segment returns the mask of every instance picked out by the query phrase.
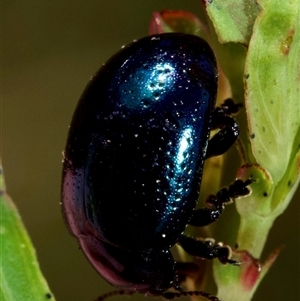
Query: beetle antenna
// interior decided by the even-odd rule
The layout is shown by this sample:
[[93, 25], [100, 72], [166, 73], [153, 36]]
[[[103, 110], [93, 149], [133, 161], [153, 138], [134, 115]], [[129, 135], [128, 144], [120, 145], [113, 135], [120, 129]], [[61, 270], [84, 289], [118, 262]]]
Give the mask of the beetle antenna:
[[98, 297], [95, 301], [103, 301], [107, 299], [108, 298], [119, 295], [131, 295], [135, 293], [134, 291], [129, 291], [119, 290], [117, 291], [112, 291], [104, 294]]
[[188, 291], [186, 292], [166, 292], [162, 294], [162, 297], [166, 299], [166, 300], [170, 300], [176, 298], [178, 298], [184, 296], [201, 296], [205, 298], [210, 301], [221, 301], [220, 299], [215, 296], [203, 291]]

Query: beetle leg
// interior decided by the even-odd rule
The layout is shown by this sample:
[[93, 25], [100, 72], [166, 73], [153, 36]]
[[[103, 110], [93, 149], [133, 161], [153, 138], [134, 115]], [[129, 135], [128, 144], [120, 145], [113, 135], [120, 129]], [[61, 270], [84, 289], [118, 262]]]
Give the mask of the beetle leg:
[[207, 159], [211, 157], [220, 155], [224, 153], [234, 144], [237, 139], [239, 135], [239, 128], [238, 124], [235, 119], [227, 114], [227, 112], [231, 112], [230, 109], [226, 110], [222, 109], [221, 107], [217, 107], [212, 114], [211, 129], [216, 129], [220, 128], [220, 130], [209, 140], [205, 159]]
[[220, 106], [223, 111], [224, 111], [226, 115], [229, 115], [238, 113], [239, 109], [243, 107], [243, 104], [241, 103], [235, 103], [232, 98], [228, 98], [224, 100], [224, 101]]
[[223, 208], [221, 208], [217, 210], [215, 210], [207, 208], [199, 208], [201, 209], [194, 210], [193, 213], [192, 217], [189, 223], [189, 225], [199, 227], [203, 227], [208, 225], [218, 220], [221, 214], [222, 214]]
[[244, 196], [251, 192], [247, 186], [253, 182], [252, 178], [245, 181], [238, 179], [232, 183], [228, 188], [223, 188], [215, 195], [211, 195], [206, 199], [206, 203], [208, 207], [198, 209], [193, 211], [192, 217], [189, 223], [190, 225], [200, 227], [208, 225], [219, 219], [219, 218], [223, 211], [225, 205], [231, 202], [232, 199], [239, 197]]
[[232, 251], [230, 247], [225, 245], [219, 244], [214, 245], [212, 240], [199, 240], [183, 235], [181, 235], [178, 242], [185, 251], [189, 254], [193, 256], [211, 260], [215, 258], [219, 259], [221, 263], [225, 264], [228, 263], [238, 265], [238, 262], [230, 259]]

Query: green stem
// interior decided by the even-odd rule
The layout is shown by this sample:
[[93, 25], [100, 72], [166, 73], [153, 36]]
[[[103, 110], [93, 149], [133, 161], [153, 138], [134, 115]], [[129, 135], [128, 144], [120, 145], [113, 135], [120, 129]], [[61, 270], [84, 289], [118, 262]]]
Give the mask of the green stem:
[[254, 257], [259, 258], [262, 252], [270, 230], [276, 217], [272, 216], [273, 217], [264, 217], [256, 216], [246, 217], [242, 216], [240, 226], [239, 228], [237, 241], [240, 250], [246, 250], [250, 252]]

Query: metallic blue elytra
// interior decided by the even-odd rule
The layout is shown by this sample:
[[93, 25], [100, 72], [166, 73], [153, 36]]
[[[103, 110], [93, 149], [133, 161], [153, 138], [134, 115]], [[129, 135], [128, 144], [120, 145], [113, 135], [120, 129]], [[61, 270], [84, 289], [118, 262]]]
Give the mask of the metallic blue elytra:
[[123, 48], [106, 63], [91, 80], [81, 98], [75, 111], [70, 129], [64, 157], [62, 195], [63, 193], [63, 211], [66, 222], [72, 234], [76, 236], [82, 249], [95, 268], [104, 278], [117, 287], [158, 296], [171, 287], [178, 288], [175, 263], [170, 252], [170, 247], [177, 243], [190, 221], [198, 199], [203, 166], [209, 139], [210, 127], [217, 91], [217, 69], [214, 54], [206, 42], [198, 37], [179, 33], [171, 33], [145, 37]]

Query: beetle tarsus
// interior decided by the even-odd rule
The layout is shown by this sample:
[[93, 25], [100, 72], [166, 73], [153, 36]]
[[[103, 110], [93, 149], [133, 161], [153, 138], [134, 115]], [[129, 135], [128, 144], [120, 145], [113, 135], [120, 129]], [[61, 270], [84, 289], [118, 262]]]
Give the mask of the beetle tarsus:
[[206, 205], [209, 207], [194, 210], [189, 224], [193, 226], [201, 227], [206, 226], [218, 220], [222, 213], [225, 205], [231, 203], [232, 199], [247, 195], [251, 192], [247, 186], [253, 182], [252, 177], [244, 181], [239, 179], [238, 179], [231, 184], [228, 188], [223, 188], [215, 195], [210, 195], [206, 200]]

